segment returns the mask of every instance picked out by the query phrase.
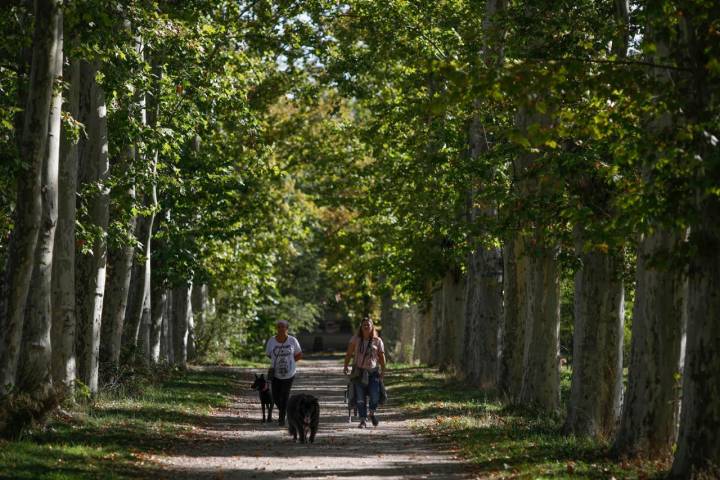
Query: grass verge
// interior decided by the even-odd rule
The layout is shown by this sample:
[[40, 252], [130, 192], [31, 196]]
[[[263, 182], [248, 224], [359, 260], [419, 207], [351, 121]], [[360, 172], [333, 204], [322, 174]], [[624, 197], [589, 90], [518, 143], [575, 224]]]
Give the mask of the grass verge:
[[237, 389], [235, 374], [218, 371], [193, 371], [171, 374], [161, 382], [145, 386], [142, 391], [122, 398], [100, 398], [92, 405], [75, 407], [66, 414], [55, 416], [44, 431], [31, 432], [18, 442], [0, 442], [0, 478], [25, 479], [108, 479], [151, 478], [161, 473], [157, 466], [146, 461], [148, 455], [162, 452], [183, 442], [193, 442], [189, 437], [194, 425], [203, 423], [214, 409], [228, 406], [233, 394]]
[[[609, 455], [606, 443], [564, 435], [561, 431], [562, 419], [558, 417], [541, 416], [516, 408], [505, 406], [494, 397], [427, 367], [395, 366], [388, 381], [388, 387], [393, 403], [398, 404], [413, 417], [428, 419], [414, 422], [416, 430], [429, 436], [434, 440], [447, 443], [454, 452], [474, 465], [480, 478], [507, 479], [629, 479], [646, 480], [663, 477], [669, 467], [669, 462], [627, 461], [618, 462]], [[569, 387], [569, 381], [563, 381], [564, 388]]]

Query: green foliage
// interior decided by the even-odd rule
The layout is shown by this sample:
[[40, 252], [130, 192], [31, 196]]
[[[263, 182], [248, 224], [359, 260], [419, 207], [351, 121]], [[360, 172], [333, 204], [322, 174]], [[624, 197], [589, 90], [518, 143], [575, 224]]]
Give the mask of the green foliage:
[[[86, 185], [79, 195], [78, 247], [86, 253], [102, 235], [114, 246], [137, 244], [129, 219], [156, 213], [153, 240], [154, 276], [169, 287], [190, 281], [210, 285], [218, 305], [197, 336], [207, 358], [255, 355], [277, 318], [289, 319], [298, 329], [311, 328], [328, 306], [347, 313], [348, 320], [379, 312], [377, 297], [389, 288], [396, 298], [423, 304], [432, 285], [449, 270], [464, 270], [468, 253], [479, 246], [497, 247], [515, 233], [537, 248], [556, 248], [564, 267], [563, 354], [569, 354], [572, 325], [570, 278], [578, 266], [575, 232], [582, 231], [582, 247], [621, 256], [626, 264], [622, 275], [631, 280], [634, 243], [659, 224], [683, 230], [698, 220], [698, 204], [718, 194], [717, 146], [720, 129], [716, 92], [719, 84], [718, 7], [712, 2], [692, 2], [683, 8], [671, 2], [635, 2], [627, 20], [617, 14], [614, 3], [579, 0], [509, 2], [506, 9], [489, 18], [485, 2], [439, 1], [256, 2], [118, 2], [83, 0], [63, 6], [68, 56], [97, 63], [108, 106], [110, 177], [104, 184]], [[14, 180], [22, 166], [16, 144], [27, 63], [21, 52], [30, 44], [31, 14], [16, 4], [0, 22], [3, 44], [0, 67], [0, 253], [3, 257], [14, 204]], [[113, 211], [110, 231], [103, 232], [84, 221], [87, 201], [102, 188], [111, 188]], [[681, 265], [695, 249], [687, 244], [657, 261], [669, 266]], [[73, 137], [83, 139], [82, 126], [65, 116]]]

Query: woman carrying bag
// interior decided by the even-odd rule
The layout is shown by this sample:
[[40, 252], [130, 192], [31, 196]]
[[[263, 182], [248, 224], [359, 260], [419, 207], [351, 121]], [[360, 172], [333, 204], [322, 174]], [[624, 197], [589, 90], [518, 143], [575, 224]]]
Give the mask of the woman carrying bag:
[[[349, 343], [344, 362], [344, 373], [348, 375], [348, 368], [350, 361], [354, 356], [351, 379], [354, 384], [356, 402], [360, 419], [359, 428], [366, 428], [368, 418], [375, 427], [379, 424], [376, 413], [380, 398], [381, 385], [386, 367], [383, 341], [378, 335], [370, 318], [364, 318], [356, 335], [352, 337]], [[369, 398], [369, 412], [366, 399]]]

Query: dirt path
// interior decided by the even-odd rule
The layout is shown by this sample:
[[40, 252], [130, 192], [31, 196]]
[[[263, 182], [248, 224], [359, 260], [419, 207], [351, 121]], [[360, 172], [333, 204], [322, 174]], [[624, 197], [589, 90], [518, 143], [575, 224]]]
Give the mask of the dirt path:
[[442, 446], [412, 432], [409, 419], [390, 402], [378, 412], [380, 424], [377, 428], [358, 429], [356, 421], [349, 425], [344, 400], [345, 378], [342, 374], [339, 357], [331, 358], [307, 358], [302, 361], [291, 393], [311, 393], [319, 398], [321, 411], [320, 427], [314, 444], [295, 444], [285, 428], [279, 428], [276, 421], [268, 425], [260, 422], [261, 415], [257, 394], [249, 389], [253, 370], [236, 369], [241, 380], [241, 391], [231, 409], [214, 413], [206, 425], [198, 426], [193, 434], [192, 447], [181, 447], [168, 454], [152, 456], [151, 460], [160, 464], [164, 472], [172, 479], [280, 479], [291, 478], [314, 479], [420, 479], [432, 478], [456, 480], [474, 478], [467, 467]]

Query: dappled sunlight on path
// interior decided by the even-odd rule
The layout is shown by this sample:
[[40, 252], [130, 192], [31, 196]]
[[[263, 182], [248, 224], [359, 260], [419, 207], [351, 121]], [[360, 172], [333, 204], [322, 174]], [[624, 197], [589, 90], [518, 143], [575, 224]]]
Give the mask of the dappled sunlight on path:
[[340, 357], [311, 358], [302, 360], [292, 393], [311, 393], [319, 398], [321, 411], [320, 427], [314, 444], [294, 444], [286, 429], [278, 427], [277, 422], [262, 424], [258, 395], [249, 388], [254, 369], [235, 369], [239, 383], [239, 393], [231, 409], [217, 412], [194, 429], [191, 442], [187, 437], [167, 454], [151, 457], [164, 468], [161, 478], [236, 479], [420, 479], [431, 478], [456, 480], [474, 478], [468, 467], [457, 459], [441, 445], [412, 432], [409, 418], [393, 406], [392, 400], [379, 412], [380, 426], [358, 430], [356, 422], [349, 424], [344, 399], [346, 377], [342, 375]]

